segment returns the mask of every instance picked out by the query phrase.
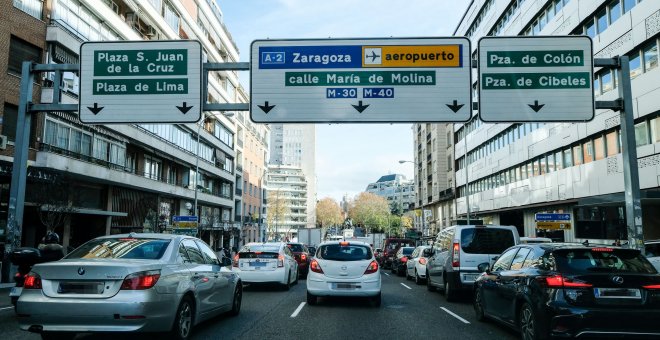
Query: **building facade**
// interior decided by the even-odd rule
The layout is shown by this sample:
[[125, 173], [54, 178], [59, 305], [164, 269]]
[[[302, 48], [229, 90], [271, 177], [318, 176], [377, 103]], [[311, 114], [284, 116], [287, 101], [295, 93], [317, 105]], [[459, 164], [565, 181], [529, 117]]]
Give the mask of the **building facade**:
[[414, 204], [415, 200], [415, 191], [413, 180], [407, 180], [405, 176], [400, 174], [383, 175], [375, 182], [368, 184], [365, 191], [386, 198], [390, 206], [391, 211], [400, 214], [409, 211]]
[[316, 201], [317, 197], [316, 184], [316, 171], [315, 167], [316, 161], [315, 152], [316, 140], [315, 125], [311, 124], [271, 124], [270, 160], [268, 164], [297, 167], [301, 169], [307, 183], [306, 204], [307, 217], [306, 218], [307, 224], [302, 227], [313, 228], [316, 226]]
[[433, 235], [443, 227], [451, 225], [455, 218], [454, 195], [454, 176], [453, 169], [452, 142], [453, 138], [451, 125], [441, 124], [418, 123], [412, 125], [415, 150], [414, 154], [415, 174], [414, 183], [416, 200], [414, 206], [417, 212], [414, 222], [415, 229], [424, 232], [424, 236]]
[[[65, 246], [74, 247], [98, 235], [136, 231], [164, 232], [173, 228], [172, 217], [178, 215], [199, 215], [199, 235], [215, 248], [237, 246], [241, 239], [241, 224], [235, 221], [236, 120], [220, 112], [204, 112], [201, 122], [186, 124], [135, 124], [87, 125], [80, 122], [77, 112], [46, 112], [32, 115], [29, 143], [29, 156], [24, 217], [22, 225], [22, 245], [35, 246], [49, 228], [61, 235]], [[2, 242], [6, 231], [8, 193], [12, 170], [13, 140], [15, 135], [21, 62], [31, 60], [39, 63], [78, 64], [80, 43], [87, 41], [156, 40], [195, 39], [203, 45], [203, 62], [235, 62], [239, 60], [236, 46], [222, 21], [222, 13], [216, 2], [211, 0], [45, 0], [1, 1], [0, 63], [7, 66], [8, 73], [0, 76], [2, 135], [8, 138], [7, 148], [0, 152], [0, 226]], [[234, 71], [209, 73], [207, 101], [215, 103], [224, 102], [235, 103], [248, 101]], [[56, 94], [63, 103], [76, 104], [80, 88], [77, 74], [65, 73], [60, 86], [61, 92], [53, 94], [53, 74], [38, 77], [33, 103], [49, 103]], [[51, 207], [70, 207], [59, 211]], [[57, 191], [60, 195], [45, 195]]]
[[300, 167], [281, 165], [269, 165], [267, 175], [267, 181], [269, 225], [268, 225], [269, 239], [291, 240], [297, 237], [297, 230], [308, 226], [308, 196], [309, 191], [308, 186], [307, 177]]
[[[471, 212], [486, 222], [516, 226], [522, 236], [549, 236], [556, 240], [612, 243], [616, 239], [627, 239], [625, 212], [623, 164], [619, 113], [608, 110], [596, 110], [595, 119], [586, 123], [539, 123], [487, 124], [480, 121], [475, 110], [471, 122], [454, 125], [457, 200], [457, 215], [465, 217], [467, 210], [466, 198], [469, 198]], [[480, 0], [471, 2], [454, 35], [470, 37], [475, 56], [478, 38], [490, 35], [500, 36], [587, 35], [592, 38], [595, 58], [608, 58], [620, 55], [630, 56], [630, 62], [636, 141], [644, 232], [645, 239], [660, 239], [659, 195], [660, 153], [660, 72], [658, 67], [660, 28], [660, 2], [633, 0]], [[619, 74], [608, 69], [596, 69], [593, 77], [596, 101], [610, 101], [618, 98]], [[567, 230], [536, 230], [535, 213], [570, 213], [572, 227]], [[473, 92], [478, 95], [476, 81]]]

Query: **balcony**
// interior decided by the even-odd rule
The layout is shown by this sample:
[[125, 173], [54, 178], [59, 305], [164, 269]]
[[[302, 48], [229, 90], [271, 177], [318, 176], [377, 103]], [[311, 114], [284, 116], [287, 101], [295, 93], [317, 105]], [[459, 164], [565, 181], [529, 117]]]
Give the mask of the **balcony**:
[[242, 174], [243, 170], [243, 169], [242, 165], [238, 164], [235, 167], [236, 172], [241, 172]]
[[242, 223], [242, 216], [238, 214], [236, 216], [235, 214], [234, 222], [237, 222]]
[[427, 182], [431, 182], [432, 180], [432, 175], [428, 175], [427, 178]]
[[235, 195], [240, 196], [242, 196], [242, 189], [240, 188], [236, 188], [235, 191]]
[[428, 132], [426, 136], [427, 142], [431, 140], [431, 132], [430, 132], [429, 133]]
[[427, 157], [427, 162], [431, 162], [432, 158], [432, 154], [428, 154]]

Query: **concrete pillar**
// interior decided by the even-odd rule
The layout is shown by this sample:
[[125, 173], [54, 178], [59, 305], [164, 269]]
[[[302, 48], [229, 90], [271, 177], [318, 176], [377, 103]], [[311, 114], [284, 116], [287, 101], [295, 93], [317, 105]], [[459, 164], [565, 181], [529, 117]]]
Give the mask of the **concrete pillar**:
[[[107, 193], [106, 204], [106, 210], [109, 211], [113, 211], [112, 198], [112, 192], [113, 188], [110, 184], [108, 187]], [[107, 216], [106, 219], [106, 226], [105, 235], [110, 235], [112, 220], [112, 216]]]
[[63, 248], [66, 250], [68, 247], [70, 243], [71, 229], [71, 224], [70, 219], [66, 219], [65, 223], [63, 227], [62, 244]]

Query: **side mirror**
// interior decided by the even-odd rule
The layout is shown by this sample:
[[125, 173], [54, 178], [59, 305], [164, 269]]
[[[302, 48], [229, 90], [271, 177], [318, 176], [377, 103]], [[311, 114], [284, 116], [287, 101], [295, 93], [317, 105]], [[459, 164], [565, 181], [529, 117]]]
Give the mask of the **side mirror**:
[[483, 273], [484, 272], [488, 272], [490, 267], [489, 263], [485, 262], [486, 263], [482, 263], [477, 266], [478, 271]]
[[231, 259], [227, 257], [223, 257], [221, 261], [221, 265], [224, 266], [230, 266], [232, 265], [232, 261]]

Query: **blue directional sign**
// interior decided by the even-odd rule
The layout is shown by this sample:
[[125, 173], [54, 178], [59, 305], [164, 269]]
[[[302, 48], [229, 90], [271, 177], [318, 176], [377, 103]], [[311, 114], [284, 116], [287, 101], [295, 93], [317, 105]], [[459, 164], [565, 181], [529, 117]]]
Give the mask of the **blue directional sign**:
[[538, 221], [570, 221], [571, 219], [571, 214], [565, 213], [539, 213], [535, 214], [535, 220]]
[[197, 216], [189, 216], [183, 215], [185, 216], [172, 216], [172, 221], [175, 222], [197, 222]]

